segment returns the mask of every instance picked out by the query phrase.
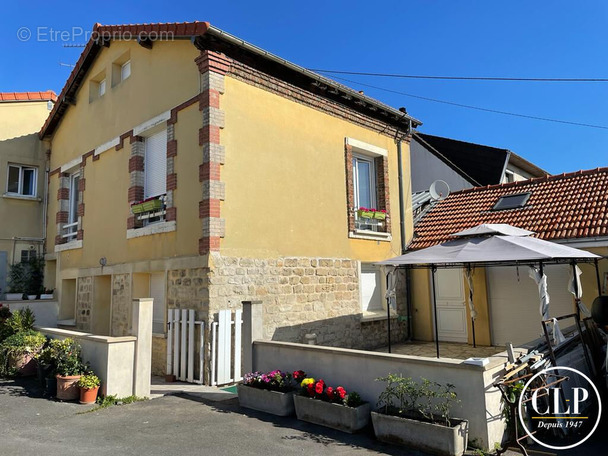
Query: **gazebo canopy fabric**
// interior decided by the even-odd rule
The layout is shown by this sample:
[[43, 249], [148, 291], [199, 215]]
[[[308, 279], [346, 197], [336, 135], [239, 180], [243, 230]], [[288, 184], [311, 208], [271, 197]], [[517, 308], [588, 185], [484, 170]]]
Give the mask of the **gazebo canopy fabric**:
[[[472, 237], [465, 237], [447, 242], [380, 262], [377, 264], [394, 266], [405, 265], [415, 266], [434, 265], [439, 267], [443, 265], [448, 266], [484, 265], [499, 264], [545, 263], [582, 262], [591, 262], [602, 257], [592, 253], [524, 235], [485, 234]], [[468, 236], [476, 230], [488, 233], [487, 228], [483, 229], [477, 227], [457, 234], [464, 236]]]

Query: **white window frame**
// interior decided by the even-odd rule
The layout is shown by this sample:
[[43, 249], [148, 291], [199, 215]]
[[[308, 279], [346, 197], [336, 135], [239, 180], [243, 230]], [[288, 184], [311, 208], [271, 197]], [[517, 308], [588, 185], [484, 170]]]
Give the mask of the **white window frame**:
[[98, 96], [101, 97], [105, 95], [107, 87], [106, 78], [103, 79], [98, 82]]
[[378, 226], [371, 223], [364, 223], [358, 220], [357, 210], [362, 206], [359, 199], [359, 185], [360, 181], [357, 164], [360, 162], [368, 163], [370, 168], [369, 184], [371, 197], [370, 196], [370, 201], [372, 208], [377, 209], [377, 177], [375, 159], [372, 157], [360, 154], [353, 154], [353, 185], [355, 210], [355, 222], [359, 225], [359, 229], [374, 231], [378, 230]]
[[68, 212], [68, 222], [62, 226], [64, 231], [63, 237], [67, 239], [68, 242], [76, 239], [78, 230], [78, 224], [79, 218], [78, 213], [79, 195], [78, 184], [75, 184], [76, 178], [80, 179], [80, 171], [77, 171], [70, 174], [69, 179], [69, 194], [68, 205], [69, 203]]
[[[6, 192], [8, 195], [12, 195], [24, 197], [28, 198], [35, 198], [37, 195], [37, 176], [38, 172], [37, 167], [31, 166], [14, 164], [10, 163], [7, 168], [7, 177]], [[31, 195], [23, 193], [24, 177], [24, 170], [29, 170], [33, 171], [33, 191]], [[18, 192], [9, 192], [9, 184], [10, 168], [19, 168]]]
[[361, 311], [365, 317], [365, 315], [374, 314], [384, 316], [386, 309], [386, 276], [384, 268], [368, 263], [360, 263], [359, 276], [361, 282], [364, 274], [375, 273], [377, 277], [376, 287], [379, 287], [380, 302], [370, 308], [369, 305], [364, 308], [363, 295], [363, 286], [360, 282], [360, 299], [359, 297]]
[[[152, 133], [144, 137], [144, 198], [146, 199], [154, 197], [159, 197], [166, 194], [166, 150], [167, 146], [166, 142], [167, 134], [166, 128], [163, 128]], [[163, 176], [165, 184], [162, 192], [149, 192], [150, 186], [149, 181], [150, 177], [147, 172], [148, 154], [148, 146], [150, 138], [162, 134], [164, 134], [165, 141], [163, 142], [164, 146], [164, 154], [162, 154], [165, 161], [165, 172]]]
[[[131, 62], [132, 61], [128, 60], [126, 62], [122, 64], [120, 70], [121, 82], [125, 80], [130, 77], [131, 73]], [[126, 75], [125, 77], [125, 73], [127, 73]]]

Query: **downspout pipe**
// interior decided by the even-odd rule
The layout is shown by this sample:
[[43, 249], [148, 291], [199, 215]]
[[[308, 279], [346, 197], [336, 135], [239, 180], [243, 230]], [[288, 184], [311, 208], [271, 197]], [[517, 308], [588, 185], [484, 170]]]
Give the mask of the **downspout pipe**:
[[[405, 197], [404, 192], [403, 173], [402, 143], [401, 138], [397, 138], [398, 171], [399, 204], [399, 211], [401, 254], [405, 254], [407, 247], [405, 225], [405, 205], [404, 201]], [[412, 325], [411, 318], [412, 314], [411, 307], [411, 292], [410, 288], [411, 284], [410, 269], [405, 269], [406, 291], [406, 307], [407, 329], [406, 340], [412, 340]], [[409, 134], [411, 131], [412, 125], [410, 120], [409, 127]]]

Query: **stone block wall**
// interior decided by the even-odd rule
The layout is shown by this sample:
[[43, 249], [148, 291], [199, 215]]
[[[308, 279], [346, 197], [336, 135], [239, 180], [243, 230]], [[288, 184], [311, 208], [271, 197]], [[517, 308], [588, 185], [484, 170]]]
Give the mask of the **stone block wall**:
[[168, 271], [167, 280], [166, 301], [168, 309], [196, 309], [196, 319], [206, 318], [209, 306], [209, 268], [193, 268], [191, 269], [178, 269]]
[[112, 310], [111, 335], [117, 337], [130, 335], [131, 317], [132, 313], [131, 290], [131, 274], [116, 274], [112, 276]]
[[[368, 349], [387, 345], [387, 320], [362, 321], [359, 294], [358, 263], [351, 259], [295, 257], [272, 259], [259, 259], [223, 257], [215, 253], [212, 257], [213, 264], [209, 273], [209, 314], [212, 321], [219, 309], [238, 308], [243, 300], [259, 300], [263, 301], [264, 339], [304, 343], [306, 334], [316, 333], [317, 343], [321, 345]], [[393, 341], [402, 339], [406, 324], [392, 320], [391, 327]], [[404, 309], [403, 294], [398, 292], [401, 299], [398, 303], [398, 311]]]
[[81, 331], [88, 332], [91, 330], [91, 311], [93, 303], [93, 277], [79, 277], [77, 283], [76, 321], [76, 328]]
[[167, 351], [167, 339], [161, 336], [153, 335], [152, 340], [152, 362], [151, 369], [152, 375], [164, 376], [166, 373]]

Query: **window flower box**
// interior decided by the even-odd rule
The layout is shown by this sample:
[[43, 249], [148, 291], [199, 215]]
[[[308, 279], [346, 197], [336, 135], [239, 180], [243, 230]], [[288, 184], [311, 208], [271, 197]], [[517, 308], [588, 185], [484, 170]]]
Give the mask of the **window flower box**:
[[360, 209], [356, 211], [359, 218], [372, 219], [374, 218], [374, 213], [375, 212], [366, 210]]
[[370, 208], [360, 207], [357, 211], [358, 218], [363, 219], [368, 219], [385, 220], [387, 215], [386, 211], [382, 209], [381, 210]]
[[137, 203], [139, 204], [134, 204], [131, 206], [131, 210], [133, 214], [139, 214], [144, 212], [144, 204], [142, 203]]
[[375, 211], [377, 212], [374, 212], [374, 219], [381, 220], [385, 220], [387, 215], [386, 212], [379, 211]]
[[143, 207], [143, 211], [146, 212], [158, 210], [162, 208], [162, 201], [159, 199], [151, 199], [153, 200], [146, 201], [142, 203]]
[[370, 413], [370, 407], [369, 403], [364, 403], [356, 407], [351, 407], [343, 404], [327, 402], [322, 400], [303, 396], [294, 396], [294, 402], [296, 414], [298, 419], [304, 421], [332, 428], [341, 431], [349, 433], [354, 433], [363, 428], [369, 423]]

